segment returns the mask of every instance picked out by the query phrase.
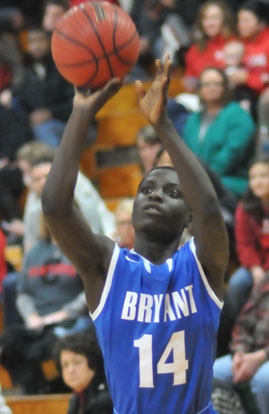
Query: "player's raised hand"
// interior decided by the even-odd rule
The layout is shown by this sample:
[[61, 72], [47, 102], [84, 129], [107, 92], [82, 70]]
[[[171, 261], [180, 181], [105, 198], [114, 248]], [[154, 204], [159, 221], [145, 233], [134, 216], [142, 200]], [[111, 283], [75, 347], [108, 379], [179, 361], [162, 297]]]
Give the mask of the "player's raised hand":
[[73, 106], [76, 107], [84, 108], [90, 112], [94, 115], [100, 110], [109, 99], [117, 93], [122, 85], [122, 80], [118, 78], [113, 78], [108, 82], [101, 88], [95, 91], [88, 89], [79, 88], [75, 87], [75, 94], [73, 102]]
[[140, 108], [142, 112], [152, 125], [156, 125], [163, 120], [166, 110], [167, 94], [170, 78], [171, 61], [169, 56], [167, 55], [164, 64], [160, 60], [156, 60], [156, 74], [155, 78], [150, 87], [148, 91], [146, 91], [141, 81], [136, 81], [135, 85], [136, 87], [139, 103]]

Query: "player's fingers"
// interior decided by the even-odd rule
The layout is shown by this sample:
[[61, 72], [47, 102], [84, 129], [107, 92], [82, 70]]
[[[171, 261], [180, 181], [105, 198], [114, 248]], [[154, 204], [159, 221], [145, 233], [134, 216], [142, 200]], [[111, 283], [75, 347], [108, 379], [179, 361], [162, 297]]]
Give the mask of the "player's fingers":
[[161, 61], [159, 60], [161, 59], [156, 59], [155, 63], [156, 69], [156, 76], [160, 75], [163, 71], [163, 65]]
[[143, 98], [146, 94], [146, 92], [143, 85], [141, 81], [137, 80], [136, 82], [135, 80], [135, 86], [137, 94], [139, 100]]

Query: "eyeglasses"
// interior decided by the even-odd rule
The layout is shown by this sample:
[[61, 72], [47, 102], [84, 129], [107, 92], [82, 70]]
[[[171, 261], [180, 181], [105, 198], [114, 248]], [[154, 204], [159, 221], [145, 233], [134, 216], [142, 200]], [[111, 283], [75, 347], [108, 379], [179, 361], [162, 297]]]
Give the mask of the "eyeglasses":
[[225, 85], [224, 84], [224, 82], [222, 81], [217, 81], [213, 82], [203, 82], [199, 83], [199, 86], [202, 87], [206, 87], [213, 86], [217, 87]]

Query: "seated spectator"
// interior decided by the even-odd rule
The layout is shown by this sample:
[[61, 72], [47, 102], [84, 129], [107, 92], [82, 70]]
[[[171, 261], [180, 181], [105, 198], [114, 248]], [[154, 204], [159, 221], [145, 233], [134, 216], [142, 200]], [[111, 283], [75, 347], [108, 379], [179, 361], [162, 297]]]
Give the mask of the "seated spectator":
[[269, 410], [269, 395], [268, 391], [269, 387], [269, 331], [268, 327], [269, 321], [269, 276], [268, 271], [266, 276], [255, 288], [240, 314], [232, 331], [232, 340], [230, 346], [230, 350], [231, 354], [216, 359], [213, 369], [214, 378], [227, 381], [236, 385], [244, 384], [249, 381], [253, 393], [256, 398], [257, 404], [260, 410], [260, 414], [268, 414]]
[[[20, 384], [25, 393], [32, 393], [49, 392], [49, 386], [41, 368], [41, 362], [48, 360], [51, 356], [51, 347], [56, 342], [57, 327], [62, 327], [80, 330], [89, 328], [90, 323], [83, 286], [80, 278], [75, 269], [65, 257], [51, 237], [42, 219], [41, 224], [41, 234], [39, 242], [26, 254], [22, 272], [19, 278], [16, 303], [19, 314], [23, 321], [23, 325], [12, 327], [4, 333], [2, 340], [2, 348], [1, 363], [9, 370], [13, 384]], [[53, 389], [50, 391], [58, 391]]]
[[259, 94], [268, 86], [269, 80], [269, 28], [267, 24], [268, 18], [268, 6], [264, 1], [258, 0], [247, 0], [239, 7], [238, 16], [238, 22], [237, 26], [239, 36], [244, 45], [245, 49], [243, 60], [244, 68], [240, 68], [232, 74], [229, 77], [232, 82], [238, 85], [245, 84]]
[[241, 266], [230, 278], [226, 294], [228, 298], [231, 309], [231, 313], [236, 318], [249, 296], [252, 286], [260, 283], [269, 269], [269, 158], [261, 158], [254, 160], [249, 170], [249, 186], [237, 208], [236, 213], [235, 229], [236, 243], [239, 261]]
[[0, 104], [0, 185], [0, 219], [9, 222], [14, 219], [21, 218], [22, 213], [19, 201], [23, 191], [23, 186], [21, 173], [14, 163], [16, 153], [19, 147], [32, 138], [30, 128], [28, 124], [28, 120], [21, 113], [17, 113], [14, 109], [5, 107]]
[[235, 37], [234, 34], [234, 20], [233, 15], [227, 4], [220, 0], [209, 0], [202, 5], [197, 16], [196, 26], [194, 29], [194, 42], [187, 52], [185, 58], [185, 66], [184, 81], [185, 87], [188, 92], [194, 92], [196, 89], [198, 80], [202, 71], [206, 68], [211, 66], [223, 68], [223, 48], [226, 43]]
[[[5, 231], [10, 234], [20, 235], [23, 240], [23, 249], [25, 253], [28, 251], [38, 242], [40, 233], [41, 195], [46, 178], [51, 166], [55, 151], [55, 149], [41, 142], [33, 141], [21, 147], [17, 154], [17, 161], [19, 166], [22, 170], [25, 185], [28, 189], [24, 210], [23, 220], [16, 219], [5, 225]], [[96, 233], [112, 237], [115, 232], [115, 219], [113, 214], [107, 208], [104, 201], [92, 184], [83, 174], [79, 173], [75, 191], [75, 199], [85, 219], [92, 227]], [[16, 324], [19, 319], [16, 311], [15, 302], [15, 294], [19, 273], [13, 272], [8, 274], [3, 283], [3, 305], [4, 329]]]
[[0, 14], [0, 101], [2, 105], [9, 107], [11, 95], [10, 89], [21, 81], [24, 73], [23, 58], [19, 42], [18, 35], [19, 30], [21, 29], [24, 22], [24, 17], [20, 10], [14, 7], [9, 7], [5, 8], [1, 3]]
[[[23, 235], [23, 240], [24, 250], [28, 250], [37, 241], [39, 232], [39, 220], [41, 209], [40, 197], [44, 183], [44, 179], [50, 168], [55, 153], [55, 149], [41, 142], [33, 141], [21, 147], [17, 154], [17, 162], [23, 173], [24, 185], [28, 188], [28, 192], [25, 204], [23, 222], [14, 221], [9, 224], [7, 231], [17, 234]], [[90, 180], [81, 173], [79, 173], [75, 193], [76, 201], [87, 222], [89, 222], [96, 233], [112, 236], [115, 231], [115, 220], [113, 214], [109, 211], [104, 202]]]
[[139, 35], [140, 47], [138, 62], [127, 78], [134, 78], [138, 73], [140, 80], [143, 75], [142, 69], [140, 74], [137, 70], [143, 68], [145, 72], [144, 78], [147, 72], [152, 77], [151, 66], [156, 58], [163, 59], [166, 53], [169, 53], [176, 66], [176, 56], [181, 47], [185, 47], [189, 45], [190, 41], [189, 37], [189, 33], [181, 16], [177, 9], [177, 0], [138, 0], [132, 3], [130, 14], [136, 26]]
[[68, 9], [68, 0], [45, 0], [44, 5], [44, 11], [43, 15], [42, 24], [43, 28], [49, 33], [52, 33], [56, 26], [59, 20], [65, 13]]
[[261, 155], [269, 156], [269, 86], [259, 97], [257, 107], [257, 123], [258, 121], [257, 129], [256, 152], [257, 157]]
[[13, 89], [13, 105], [18, 111], [22, 111], [27, 114], [35, 138], [48, 144], [55, 147], [59, 144], [65, 125], [72, 108], [73, 92], [73, 86], [64, 79], [57, 70], [52, 58], [50, 48], [50, 37], [48, 33], [40, 27], [30, 27], [27, 32], [29, 63], [25, 71], [24, 80]]
[[96, 337], [93, 330], [78, 333], [75, 335], [68, 335], [58, 340], [54, 350], [56, 364], [62, 375], [64, 383], [75, 392], [69, 403], [68, 414], [112, 414], [113, 410], [111, 398], [105, 386], [105, 380], [102, 355], [98, 346]]
[[232, 90], [233, 94], [233, 98], [239, 103], [241, 107], [247, 111], [253, 116], [254, 120], [256, 120], [256, 107], [257, 101], [255, 92], [249, 87], [245, 84], [237, 84], [232, 82], [232, 77], [230, 81], [230, 77], [240, 69], [245, 69], [244, 66], [243, 61], [245, 50], [244, 44], [238, 40], [233, 40], [225, 44], [223, 49], [224, 71], [229, 80], [229, 85]]
[[161, 146], [161, 140], [156, 134], [154, 130], [151, 125], [147, 125], [149, 126], [144, 127], [138, 132], [137, 139], [137, 144], [138, 154], [141, 166], [142, 173], [145, 174], [153, 168], [157, 152], [158, 152]]
[[235, 195], [240, 196], [245, 190], [247, 186], [248, 165], [253, 152], [254, 146], [253, 136], [255, 129], [255, 125], [250, 115], [235, 102], [229, 102], [229, 94], [228, 81], [226, 76], [219, 68], [207, 68], [202, 73], [199, 79], [198, 90], [202, 104], [202, 108], [199, 112], [190, 114], [188, 117], [184, 127], [182, 137], [191, 150], [213, 170], [219, 177], [223, 185]]
[[118, 205], [114, 213], [116, 221], [116, 231], [113, 238], [120, 247], [124, 247], [130, 249], [134, 248], [134, 229], [132, 223], [132, 217], [133, 205], [134, 199], [123, 199]]

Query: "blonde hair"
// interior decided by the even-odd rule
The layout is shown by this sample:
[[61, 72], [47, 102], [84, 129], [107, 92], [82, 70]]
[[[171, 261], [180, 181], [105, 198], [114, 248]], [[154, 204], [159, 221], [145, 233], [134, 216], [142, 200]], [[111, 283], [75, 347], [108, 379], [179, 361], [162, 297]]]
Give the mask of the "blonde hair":
[[25, 161], [32, 165], [37, 160], [44, 157], [47, 158], [51, 158], [51, 160], [53, 160], [55, 153], [55, 148], [48, 145], [42, 142], [38, 141], [32, 141], [27, 143], [20, 147], [16, 154], [16, 159], [19, 161]]
[[235, 31], [235, 18], [230, 7], [226, 3], [221, 0], [207, 0], [200, 8], [196, 20], [194, 34], [194, 40], [198, 47], [200, 51], [203, 51], [206, 47], [207, 36], [203, 28], [202, 22], [204, 14], [207, 8], [213, 5], [219, 7], [222, 13], [223, 21], [221, 31], [222, 35], [227, 38], [231, 36]]

